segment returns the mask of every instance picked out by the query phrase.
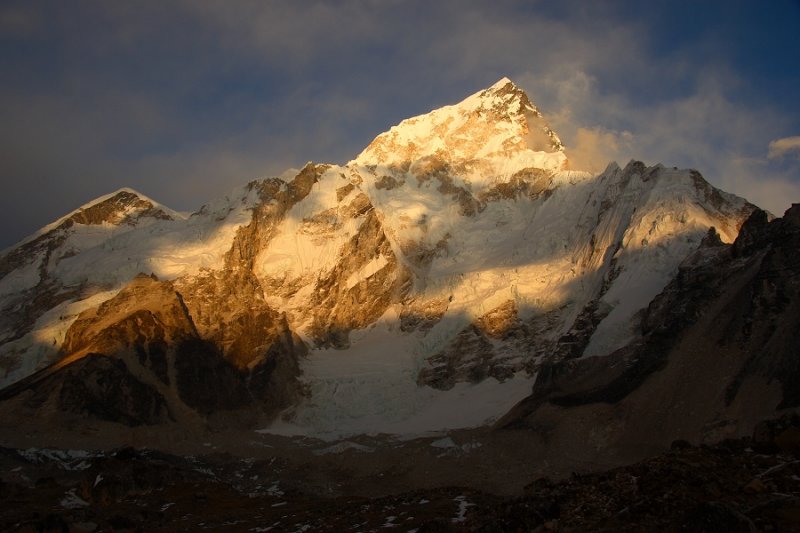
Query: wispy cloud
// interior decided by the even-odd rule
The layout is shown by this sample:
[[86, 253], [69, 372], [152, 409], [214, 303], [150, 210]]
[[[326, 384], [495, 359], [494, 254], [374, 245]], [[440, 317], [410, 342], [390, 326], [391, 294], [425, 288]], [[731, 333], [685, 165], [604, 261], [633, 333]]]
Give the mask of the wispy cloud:
[[769, 143], [768, 148], [768, 153], [767, 157], [770, 159], [777, 159], [789, 156], [797, 157], [800, 158], [800, 136], [793, 136], [774, 140]]
[[578, 127], [572, 140], [573, 145], [567, 152], [571, 168], [586, 170], [597, 173], [601, 171], [612, 161], [623, 161], [627, 158], [625, 154], [630, 153], [634, 138], [632, 133], [626, 131], [622, 132], [607, 131], [599, 128], [588, 128]]

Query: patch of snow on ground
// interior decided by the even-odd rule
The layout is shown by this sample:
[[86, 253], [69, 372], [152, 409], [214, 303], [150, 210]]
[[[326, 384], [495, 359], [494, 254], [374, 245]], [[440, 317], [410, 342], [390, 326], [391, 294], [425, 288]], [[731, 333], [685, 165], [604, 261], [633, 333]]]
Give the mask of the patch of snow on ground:
[[93, 458], [102, 457], [102, 454], [90, 452], [83, 450], [66, 450], [29, 448], [24, 450], [17, 450], [18, 454], [28, 461], [34, 464], [38, 464], [49, 461], [56, 462], [63, 470], [83, 470], [87, 469], [91, 466], [87, 460]]
[[331, 446], [312, 452], [316, 455], [339, 454], [349, 450], [353, 450], [357, 452], [366, 453], [370, 453], [374, 451], [374, 448], [349, 441], [342, 441]]
[[278, 481], [275, 481], [267, 490], [267, 494], [272, 495], [270, 496], [280, 497], [284, 495], [284, 491], [280, 490]]
[[452, 523], [461, 523], [466, 521], [466, 513], [469, 507], [476, 505], [467, 501], [465, 496], [459, 496], [454, 499], [459, 505], [458, 510], [458, 514], [452, 519]]
[[457, 447], [457, 446], [451, 437], [447, 437], [431, 442], [430, 446], [437, 448], [453, 448]]
[[74, 509], [89, 506], [89, 503], [78, 496], [77, 496], [75, 488], [68, 490], [65, 496], [60, 502], [61, 507], [68, 509]]

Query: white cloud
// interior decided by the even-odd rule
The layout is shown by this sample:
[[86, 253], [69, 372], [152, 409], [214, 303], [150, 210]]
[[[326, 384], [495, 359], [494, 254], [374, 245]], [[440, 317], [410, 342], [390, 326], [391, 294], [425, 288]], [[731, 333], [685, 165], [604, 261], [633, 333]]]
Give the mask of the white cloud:
[[578, 127], [576, 132], [572, 139], [572, 145], [564, 147], [571, 167], [578, 170], [584, 170], [597, 173], [601, 171], [612, 161], [618, 161], [627, 159], [625, 154], [630, 153], [634, 139], [633, 134], [627, 131], [620, 132], [605, 130], [601, 128], [590, 128]]
[[792, 136], [778, 139], [771, 141], [768, 146], [768, 159], [779, 159], [789, 155], [793, 155], [796, 157], [800, 158], [800, 136]]

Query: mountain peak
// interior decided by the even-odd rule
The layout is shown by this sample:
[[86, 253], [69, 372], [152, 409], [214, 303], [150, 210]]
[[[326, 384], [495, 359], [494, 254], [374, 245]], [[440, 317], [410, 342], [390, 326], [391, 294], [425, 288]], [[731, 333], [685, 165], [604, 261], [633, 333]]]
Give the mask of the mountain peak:
[[153, 219], [173, 220], [187, 218], [182, 213], [178, 213], [131, 188], [124, 187], [112, 192], [98, 197], [86, 203], [38, 230], [7, 249], [0, 251], [0, 257], [13, 249], [40, 240], [55, 231], [71, 228], [76, 224], [87, 226], [96, 226], [105, 224], [115, 226], [123, 224], [131, 226], [135, 225], [139, 218], [145, 217]]
[[507, 77], [504, 76], [489, 88], [490, 89], [496, 89], [504, 87], [509, 84], [513, 85], [515, 88], [516, 86], [512, 80]]
[[458, 171], [469, 173], [476, 162], [496, 162], [500, 167], [509, 168], [509, 160], [517, 160], [525, 166], [550, 170], [560, 170], [567, 166], [562, 143], [524, 91], [508, 78], [504, 77], [490, 87], [477, 92], [456, 104], [442, 107], [425, 114], [407, 119], [378, 136], [355, 160], [355, 164], [406, 168], [419, 161], [434, 158]]
[[171, 220], [181, 217], [180, 215], [134, 190], [126, 187], [93, 200], [66, 216], [65, 219], [74, 223], [89, 225], [111, 224], [115, 225], [124, 224], [133, 225], [141, 217], [145, 216], [158, 219]]
[[538, 110], [533, 104], [524, 90], [507, 77], [503, 77], [490, 87], [479, 92], [476, 96], [480, 99], [484, 100], [489, 99], [499, 99], [499, 102], [494, 102], [494, 105], [521, 113], [527, 111], [535, 113], [534, 114], [541, 115]]

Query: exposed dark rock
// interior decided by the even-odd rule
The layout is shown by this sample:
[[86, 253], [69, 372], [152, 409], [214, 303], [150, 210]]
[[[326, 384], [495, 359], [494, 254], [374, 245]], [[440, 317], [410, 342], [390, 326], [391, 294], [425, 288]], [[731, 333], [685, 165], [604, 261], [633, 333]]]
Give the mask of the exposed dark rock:
[[770, 454], [777, 453], [792, 454], [796, 456], [800, 456], [800, 416], [796, 413], [784, 416], [779, 419], [766, 420], [759, 423], [754, 427], [752, 438], [753, 448], [760, 453], [766, 453]]
[[336, 190], [337, 198], [337, 202], [340, 202], [346, 197], [355, 189], [355, 185], [353, 183], [349, 183], [342, 187], [341, 187]]
[[400, 314], [400, 329], [405, 332], [420, 331], [427, 331], [440, 321], [448, 307], [449, 301], [442, 299], [435, 299], [430, 301], [418, 302], [413, 302], [404, 307]]
[[765, 241], [768, 237], [768, 230], [769, 222], [767, 213], [761, 210], [757, 210], [748, 218], [742, 226], [738, 237], [732, 248], [732, 255], [735, 257], [751, 255], [755, 249], [762, 249], [766, 245]]
[[690, 531], [700, 533], [749, 533], [758, 531], [754, 524], [749, 518], [726, 503], [712, 501], [700, 504], [685, 513], [678, 527], [680, 531]]
[[609, 310], [601, 308], [599, 304], [599, 297], [588, 302], [577, 316], [570, 329], [563, 335], [559, 338], [552, 351], [551, 357], [548, 358], [552, 361], [559, 361], [568, 358], [580, 357], [590, 342], [591, 338], [600, 322], [608, 315]]
[[417, 379], [418, 385], [425, 385], [442, 390], [449, 390], [459, 381], [479, 382], [490, 375], [492, 367], [492, 344], [480, 330], [473, 326], [462, 331], [445, 350], [427, 359], [430, 366], [420, 370]]
[[507, 302], [479, 318], [470, 326], [461, 331], [445, 349], [427, 359], [428, 366], [421, 369], [417, 377], [417, 384], [448, 391], [458, 382], [463, 381], [477, 383], [491, 377], [501, 381], [511, 378], [522, 366], [519, 355], [512, 348], [510, 357], [496, 351], [491, 339], [511, 339], [518, 334], [518, 340], [524, 342], [526, 335], [525, 328], [517, 318], [517, 311], [513, 302]]
[[166, 220], [172, 220], [172, 217], [168, 215], [148, 201], [141, 198], [133, 192], [121, 191], [109, 198], [77, 212], [68, 219], [76, 223], [90, 225], [97, 225], [105, 223], [118, 224], [134, 224], [137, 219], [146, 216]]
[[226, 359], [213, 343], [199, 339], [192, 339], [183, 342], [176, 348], [175, 359], [176, 383], [179, 396], [185, 403], [202, 414], [206, 415], [219, 410], [230, 410], [244, 407], [251, 401], [245, 383], [246, 374]]
[[544, 170], [531, 167], [523, 169], [518, 171], [508, 179], [501, 182], [485, 190], [478, 194], [478, 200], [482, 203], [510, 199], [514, 199], [520, 196], [526, 196], [530, 198], [536, 198], [550, 190], [549, 186], [552, 179], [552, 173]]
[[[316, 283], [310, 310], [313, 314], [312, 332], [319, 345], [343, 348], [349, 345], [348, 335], [350, 330], [366, 327], [380, 317], [391, 304], [402, 300], [408, 274], [397, 260], [377, 215], [373, 209], [363, 213], [363, 220], [358, 231], [343, 247], [339, 253], [339, 260], [334, 269], [319, 278]], [[385, 265], [361, 280], [358, 276], [363, 267], [380, 258]]]
[[394, 189], [402, 185], [404, 182], [398, 180], [391, 176], [387, 175], [384, 175], [375, 181], [375, 188], [381, 190], [379, 189], [389, 190]]
[[36, 409], [54, 401], [57, 410], [97, 419], [115, 422], [130, 426], [167, 422], [172, 419], [164, 397], [153, 387], [135, 378], [122, 360], [98, 354], [91, 354], [65, 367], [65, 368], [34, 386], [32, 396], [26, 401], [26, 405]]

